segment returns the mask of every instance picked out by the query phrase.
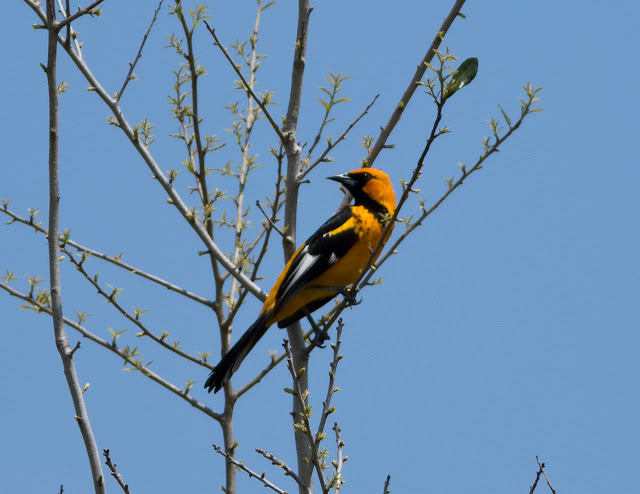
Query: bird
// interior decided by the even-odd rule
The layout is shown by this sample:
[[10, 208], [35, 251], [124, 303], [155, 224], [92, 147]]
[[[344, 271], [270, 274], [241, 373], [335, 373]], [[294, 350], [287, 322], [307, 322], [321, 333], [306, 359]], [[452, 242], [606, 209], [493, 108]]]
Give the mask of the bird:
[[383, 238], [385, 226], [395, 211], [396, 201], [394, 190], [388, 175], [381, 170], [365, 167], [327, 178], [341, 184], [353, 197], [353, 203], [339, 210], [298, 248], [287, 263], [270, 291], [256, 320], [224, 356], [211, 373], [204, 386], [210, 392], [217, 393], [230, 379], [247, 355], [272, 325], [277, 323], [280, 328], [286, 327], [306, 316], [319, 332], [310, 314], [340, 294], [353, 298], [346, 288], [356, 281], [379, 242], [385, 243], [392, 231], [392, 224]]

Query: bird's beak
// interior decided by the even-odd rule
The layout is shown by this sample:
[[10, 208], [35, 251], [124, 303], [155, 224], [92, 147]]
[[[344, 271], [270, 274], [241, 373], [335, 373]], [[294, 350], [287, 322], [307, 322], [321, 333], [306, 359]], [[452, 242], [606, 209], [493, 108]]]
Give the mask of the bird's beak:
[[327, 177], [327, 179], [332, 180], [338, 182], [344, 186], [347, 190], [352, 191], [356, 184], [355, 180], [347, 174], [340, 174], [336, 175]]

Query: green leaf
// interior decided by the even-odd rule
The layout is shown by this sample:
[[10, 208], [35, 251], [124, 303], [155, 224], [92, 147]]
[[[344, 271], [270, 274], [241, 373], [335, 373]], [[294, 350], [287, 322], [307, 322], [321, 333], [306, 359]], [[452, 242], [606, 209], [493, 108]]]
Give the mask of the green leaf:
[[462, 62], [453, 76], [446, 95], [447, 97], [451, 97], [456, 92], [471, 82], [476, 76], [478, 68], [478, 59], [475, 57], [471, 57]]
[[320, 103], [325, 109], [328, 112], [330, 109], [330, 104], [318, 98], [315, 100]]
[[511, 120], [504, 110], [499, 104], [498, 106], [499, 108], [501, 113], [503, 116], [508, 126], [511, 128], [512, 124], [511, 125]]

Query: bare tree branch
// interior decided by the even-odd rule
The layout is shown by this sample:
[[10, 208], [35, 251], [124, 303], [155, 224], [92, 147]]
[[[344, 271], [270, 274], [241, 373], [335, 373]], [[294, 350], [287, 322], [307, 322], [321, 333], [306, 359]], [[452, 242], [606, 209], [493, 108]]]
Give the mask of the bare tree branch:
[[[293, 389], [289, 390], [298, 404], [297, 408], [301, 411], [294, 415], [294, 430], [306, 438], [307, 448], [312, 453], [309, 459], [305, 453], [302, 459], [304, 462], [305, 460], [315, 468], [320, 485], [323, 494], [327, 493], [328, 489], [323, 469], [323, 461], [321, 460], [319, 448], [319, 434], [314, 437], [309, 419], [311, 415], [311, 408], [308, 402], [308, 386], [303, 386], [301, 379], [306, 372], [306, 368], [302, 371], [297, 371], [294, 366], [293, 357], [289, 343], [285, 338], [283, 346], [287, 355], [287, 365], [293, 381]], [[304, 485], [311, 485], [303, 479], [302, 477], [302, 481]], [[302, 458], [298, 458], [299, 463]]]
[[138, 316], [135, 316], [121, 306], [114, 295], [106, 292], [103, 288], [97, 281], [97, 277], [89, 275], [84, 268], [82, 260], [76, 260], [72, 253], [63, 247], [61, 250], [69, 256], [70, 261], [91, 285], [96, 289], [98, 293], [122, 315], [128, 320], [137, 326], [142, 332], [146, 336], [166, 349], [190, 361], [206, 368], [210, 371], [214, 369], [214, 365], [210, 364], [202, 359], [194, 356], [168, 343], [164, 337], [160, 337], [155, 334], [142, 322]]
[[300, 175], [300, 180], [304, 179], [307, 174], [320, 163], [324, 161], [328, 153], [336, 147], [341, 141], [345, 139], [347, 135], [352, 129], [368, 112], [375, 103], [379, 96], [378, 93], [365, 109], [348, 127], [339, 137], [338, 139], [329, 143], [321, 155], [303, 171]]
[[442, 24], [439, 30], [423, 58], [419, 64], [399, 102], [395, 107], [392, 114], [387, 123], [382, 129], [380, 134], [374, 145], [370, 151], [366, 161], [366, 166], [372, 166], [378, 154], [384, 147], [389, 136], [397, 124], [406, 108], [426, 71], [428, 62], [430, 63], [435, 53], [453, 22], [460, 13], [460, 11], [466, 0], [457, 0]]
[[60, 259], [58, 239], [59, 205], [60, 200], [59, 181], [59, 90], [57, 80], [57, 34], [59, 29], [54, 29], [58, 24], [55, 17], [55, 0], [47, 0], [48, 49], [47, 66], [46, 70], [49, 102], [49, 227], [51, 235], [48, 240], [51, 304], [51, 310], [56, 346], [61, 358], [65, 376], [74, 406], [75, 415], [85, 447], [91, 470], [93, 484], [96, 494], [102, 494], [106, 492], [97, 444], [91, 426], [74, 363], [72, 350], [66, 335], [63, 316], [60, 271]]
[[280, 460], [270, 453], [261, 449], [256, 449], [256, 453], [257, 452], [262, 455], [267, 459], [272, 462], [272, 464], [281, 468], [284, 470], [286, 476], [290, 476], [300, 485], [302, 485], [302, 482], [298, 476], [291, 469], [284, 461]]
[[281, 142], [285, 142], [287, 139], [282, 131], [269, 112], [266, 107], [265, 101], [256, 94], [250, 84], [246, 80], [243, 74], [228, 53], [226, 49], [217, 36], [214, 29], [213, 29], [206, 20], [204, 22], [208, 30], [214, 39], [214, 45], [218, 46], [221, 51], [238, 76], [242, 80], [243, 87], [248, 94], [250, 94], [254, 101], [258, 104], [274, 130]]
[[388, 475], [385, 481], [383, 490], [383, 494], [390, 494], [389, 488], [390, 482], [390, 475]]
[[536, 456], [536, 460], [539, 467], [539, 470], [536, 479], [536, 483], [538, 482], [541, 472], [544, 476], [548, 486], [553, 494], [557, 494], [555, 490], [551, 484], [549, 478], [544, 470], [545, 466], [546, 466], [545, 463], [541, 463], [539, 460], [538, 456]]
[[76, 13], [67, 17], [63, 20], [59, 22], [55, 22], [55, 19], [53, 25], [55, 30], [58, 31], [62, 29], [62, 28], [78, 18], [87, 14], [104, 1], [102, 0], [96, 0], [86, 7], [78, 10]]
[[324, 432], [324, 428], [329, 415], [335, 411], [335, 407], [331, 407], [331, 402], [333, 395], [336, 390], [335, 386], [335, 377], [337, 370], [338, 364], [342, 357], [340, 353], [340, 347], [342, 342], [341, 337], [344, 325], [342, 319], [339, 318], [336, 329], [336, 343], [331, 343], [331, 347], [333, 350], [333, 357], [330, 366], [328, 387], [326, 397], [323, 403], [323, 408], [316, 435], [316, 441]]
[[[140, 366], [138, 362], [122, 349], [98, 336], [80, 324], [73, 321], [66, 317], [62, 318], [66, 325], [77, 331], [84, 337], [90, 340], [113, 353], [147, 377], [186, 401], [190, 405], [219, 422], [222, 418], [221, 414], [216, 412], [197, 400], [186, 391], [173, 384], [152, 371], [147, 367]], [[0, 284], [0, 288], [6, 291], [11, 295], [23, 300], [32, 306], [38, 312], [43, 312], [50, 315], [52, 314], [52, 308], [34, 298], [15, 289], [5, 282]]]
[[[57, 39], [77, 67], [90, 84], [92, 90], [98, 95], [114, 114], [114, 121], [125, 134], [169, 196], [172, 203], [186, 220], [208, 249], [231, 275], [236, 278], [254, 295], [263, 302], [266, 298], [266, 293], [262, 290], [243, 273], [241, 268], [234, 265], [208, 234], [204, 228], [192, 214], [178, 193], [173, 187], [171, 182], [162, 171], [148, 149], [139, 139], [137, 134], [127, 120], [117, 101], [111, 97], [98, 81], [82, 58], [73, 50], [66, 47], [65, 39], [58, 35]], [[45, 23], [46, 17], [40, 5], [34, 0], [24, 0]]]
[[344, 483], [342, 473], [344, 461], [347, 459], [343, 455], [343, 449], [345, 444], [341, 437], [341, 429], [336, 422], [333, 428], [336, 437], [337, 453], [336, 452], [337, 460], [333, 462], [334, 470], [333, 484], [335, 487], [334, 493], [339, 494], [341, 487]]
[[[214, 307], [215, 303], [201, 296], [191, 292], [168, 281], [162, 279], [152, 274], [146, 272], [121, 260], [121, 255], [115, 256], [109, 256], [103, 253], [85, 246], [67, 238], [63, 235], [59, 235], [59, 239], [62, 244], [71, 246], [80, 252], [85, 253], [124, 269], [132, 274], [142, 277], [195, 301], [209, 307]], [[0, 212], [4, 213], [12, 218], [11, 222], [16, 221], [32, 228], [36, 231], [44, 234], [48, 236], [48, 230], [42, 227], [41, 224], [34, 221], [34, 217], [27, 219], [8, 209], [7, 203], [2, 205]]]
[[148, 29], [143, 38], [140, 46], [134, 61], [129, 63], [130, 67], [126, 77], [120, 90], [114, 97], [115, 101], [120, 101], [124, 91], [129, 82], [133, 77], [133, 72], [138, 61], [141, 57], [143, 48], [157, 18], [158, 14], [161, 9], [164, 0], [160, 0], [159, 4], [155, 11], [151, 22]]
[[126, 494], [130, 494], [129, 485], [125, 484], [120, 473], [118, 473], [117, 469], [117, 465], [113, 463], [110, 457], [110, 449], [104, 449], [103, 454], [106, 459], [105, 463], [111, 471], [111, 475], [114, 477], [124, 493]]
[[535, 481], [534, 482], [530, 487], [530, 489], [529, 494], [533, 494], [536, 488], [544, 469], [544, 463], [542, 464], [538, 461], [538, 457], [536, 457], [536, 458], [538, 462], [539, 468], [537, 472]]
[[264, 473], [258, 474], [252, 470], [245, 466], [243, 462], [237, 460], [232, 456], [224, 451], [219, 447], [214, 444], [212, 446], [217, 453], [227, 458], [227, 461], [240, 469], [245, 472], [251, 477], [258, 479], [264, 486], [269, 488], [275, 492], [279, 494], [287, 494], [287, 492], [281, 489], [271, 482], [266, 479]]
[[[283, 143], [287, 159], [284, 225], [286, 234], [282, 241], [285, 264], [296, 251], [297, 218], [301, 167], [301, 147], [297, 139], [297, 127], [300, 110], [306, 61], [310, 15], [312, 10], [308, 0], [298, 0], [298, 16], [291, 75], [291, 81], [287, 111], [283, 129], [286, 139]], [[308, 391], [308, 372], [301, 373], [302, 368], [308, 370], [309, 356], [306, 351], [303, 334], [299, 321], [287, 327], [288, 338], [291, 343], [291, 352], [293, 357], [292, 368], [298, 377], [292, 385]], [[298, 465], [298, 473], [304, 484], [309, 486], [308, 490], [298, 487], [301, 494], [313, 489], [312, 482], [314, 463], [306, 461], [309, 445], [307, 435], [295, 430], [294, 435]], [[304, 415], [304, 408], [301, 401], [294, 396], [292, 405], [294, 418]], [[320, 471], [321, 484], [324, 489], [324, 479]]]

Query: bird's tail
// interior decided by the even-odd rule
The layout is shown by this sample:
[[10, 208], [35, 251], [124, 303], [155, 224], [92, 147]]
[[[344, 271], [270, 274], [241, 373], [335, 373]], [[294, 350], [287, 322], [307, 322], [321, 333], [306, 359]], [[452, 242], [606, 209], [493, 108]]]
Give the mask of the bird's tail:
[[253, 323], [235, 344], [224, 356], [209, 376], [204, 386], [209, 392], [214, 391], [215, 394], [221, 389], [224, 384], [228, 382], [234, 372], [237, 370], [244, 359], [266, 332], [269, 326], [266, 323], [268, 316], [267, 314], [261, 314], [259, 318]]

